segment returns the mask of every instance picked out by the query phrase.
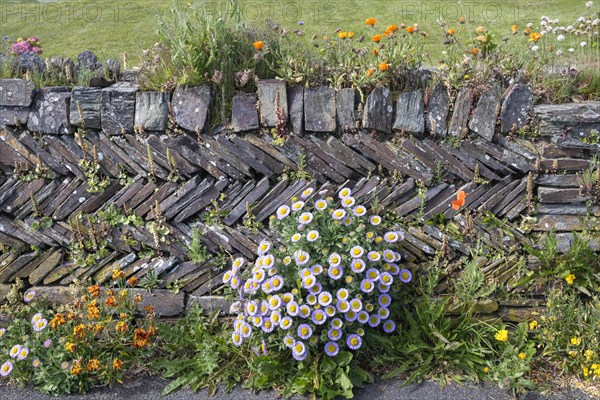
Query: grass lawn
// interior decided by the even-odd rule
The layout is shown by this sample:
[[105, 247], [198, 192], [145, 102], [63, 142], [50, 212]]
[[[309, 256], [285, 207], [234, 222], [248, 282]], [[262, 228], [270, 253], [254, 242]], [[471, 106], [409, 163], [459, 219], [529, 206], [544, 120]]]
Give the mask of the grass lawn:
[[[431, 55], [433, 61], [442, 49], [443, 34], [436, 21], [440, 16], [448, 22], [448, 28], [458, 28], [457, 17], [465, 16], [471, 31], [478, 25], [484, 25], [500, 40], [503, 36], [510, 35], [512, 25], [517, 23], [521, 29], [530, 21], [537, 25], [542, 15], [559, 19], [564, 26], [573, 24], [580, 15], [600, 11], [600, 1], [596, 1], [591, 10], [585, 9], [585, 0], [548, 0], [533, 2], [482, 0], [475, 1], [419, 0], [328, 0], [322, 1], [279, 0], [275, 1], [241, 0], [242, 19], [249, 24], [261, 24], [268, 18], [287, 27], [290, 32], [297, 28], [300, 21], [308, 36], [315, 34], [333, 34], [337, 28], [347, 31], [365, 32], [364, 18], [376, 17], [379, 21], [377, 26], [383, 30], [389, 24], [419, 24], [420, 30], [429, 32], [426, 49]], [[167, 0], [9, 0], [0, 2], [0, 35], [12, 38], [38, 36], [41, 40], [45, 56], [62, 55], [74, 57], [80, 52], [87, 49], [94, 51], [101, 59], [112, 58], [121, 59], [124, 51], [128, 52], [131, 63], [138, 62], [141, 51], [157, 41], [156, 24], [157, 15], [167, 10], [171, 3]], [[218, 4], [219, 0], [184, 0], [183, 2], [212, 5]]]

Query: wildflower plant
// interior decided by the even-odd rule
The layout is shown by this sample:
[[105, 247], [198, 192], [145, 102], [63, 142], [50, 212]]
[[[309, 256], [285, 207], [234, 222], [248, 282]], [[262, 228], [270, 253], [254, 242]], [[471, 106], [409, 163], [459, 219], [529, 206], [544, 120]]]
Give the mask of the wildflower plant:
[[339, 192], [337, 201], [314, 194], [312, 189], [308, 189], [290, 205], [281, 205], [271, 220], [271, 227], [281, 234], [285, 246], [278, 248], [268, 241], [262, 241], [257, 250], [258, 257], [252, 266], [243, 257], [233, 261], [232, 268], [225, 273], [223, 281], [239, 293], [239, 300], [232, 307], [238, 315], [231, 338], [237, 346], [246, 341], [253, 343], [264, 341], [269, 349], [288, 349], [295, 360], [302, 361], [313, 357], [318, 358], [324, 353], [329, 357], [356, 351], [365, 346], [366, 333], [370, 331], [393, 333], [396, 329], [396, 322], [389, 317], [395, 295], [412, 279], [411, 271], [401, 268], [400, 244], [404, 234], [386, 223], [381, 216], [370, 214], [365, 206], [358, 204], [347, 187]]
[[13, 322], [6, 328], [0, 329], [0, 375], [10, 382], [20, 384], [32, 383], [42, 392], [55, 395], [86, 391], [94, 385], [121, 382], [124, 374], [133, 369], [142, 367], [144, 357], [151, 351], [157, 331], [154, 325], [154, 314], [151, 308], [147, 309], [144, 317], [136, 324], [136, 309], [142, 297], [130, 289], [136, 282], [131, 280], [125, 281], [120, 271], [114, 271], [113, 276], [114, 288], [102, 288], [96, 285], [76, 288], [76, 300], [56, 309], [50, 308], [39, 295], [29, 290], [23, 296], [18, 292], [19, 286], [13, 288], [12, 301], [4, 309], [12, 314]]

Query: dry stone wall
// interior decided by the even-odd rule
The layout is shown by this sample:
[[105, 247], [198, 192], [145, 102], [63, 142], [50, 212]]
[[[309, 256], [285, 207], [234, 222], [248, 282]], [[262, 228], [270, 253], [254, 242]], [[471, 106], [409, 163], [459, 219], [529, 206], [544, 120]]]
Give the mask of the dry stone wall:
[[[600, 146], [592, 140], [600, 129], [600, 102], [536, 106], [531, 88], [523, 83], [504, 88], [493, 84], [480, 95], [465, 87], [452, 96], [441, 82], [430, 92], [419, 90], [394, 95], [386, 88], [375, 88], [361, 105], [357, 90], [290, 86], [279, 80], [259, 81], [257, 93], [239, 93], [233, 99], [231, 126], [212, 130], [208, 126], [211, 91], [208, 87], [177, 87], [174, 93], [142, 92], [134, 82], [120, 82], [107, 87], [50, 88], [36, 89], [24, 79], [0, 80], [0, 245], [6, 247], [0, 256], [0, 300], [7, 294], [8, 286], [18, 278], [60, 303], [60, 288], [85, 277], [105, 284], [114, 268], [122, 269], [127, 276], [156, 276], [163, 287], [176, 285], [181, 291], [156, 290], [154, 298], [163, 317], [176, 315], [193, 303], [227, 309], [221, 298], [209, 297], [220, 284], [223, 271], [219, 253], [253, 258], [257, 244], [264, 236], [277, 240], [264, 224], [253, 231], [247, 222], [265, 223], [276, 208], [309, 187], [334, 193], [341, 187], [351, 187], [359, 203], [373, 201], [403, 217], [425, 221], [441, 214], [459, 224], [467, 234], [458, 238], [450, 237], [433, 224], [406, 227], [403, 255], [410, 267], [416, 270], [441, 250], [450, 260], [467, 255], [478, 242], [497, 256], [478, 259], [487, 277], [513, 291], [522, 246], [536, 245], [523, 229], [519, 216], [531, 216], [528, 227], [535, 232], [557, 231], [560, 249], [568, 249], [574, 232], [597, 227], [600, 210], [598, 185], [582, 181], [583, 171], [590, 169]], [[534, 287], [514, 289], [526, 293], [529, 300], [500, 302], [492, 300], [481, 310], [517, 321], [540, 304]], [[459, 189], [467, 192], [466, 209], [487, 212], [507, 222], [500, 228], [460, 214], [450, 206]], [[143, 224], [112, 224], [84, 217], [110, 211], [112, 207], [142, 218]], [[186, 248], [192, 241], [194, 227], [202, 230], [201, 242], [207, 250], [205, 262], [192, 263]], [[92, 258], [78, 263], [68, 256], [77, 250]], [[529, 125], [540, 130], [535, 140], [522, 136]], [[598, 250], [600, 241], [592, 229], [590, 244]], [[529, 268], [536, 268], [536, 260], [529, 258]]]

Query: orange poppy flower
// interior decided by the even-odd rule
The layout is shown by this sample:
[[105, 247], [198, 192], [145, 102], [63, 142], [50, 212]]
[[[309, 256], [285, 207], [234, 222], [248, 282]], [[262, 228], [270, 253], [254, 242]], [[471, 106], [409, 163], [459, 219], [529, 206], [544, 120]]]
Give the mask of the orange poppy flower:
[[398, 25], [393, 24], [391, 25], [390, 25], [385, 29], [388, 30], [391, 32], [395, 32], [398, 31], [399, 28]]
[[480, 49], [476, 47], [470, 49], [467, 51], [473, 55], [478, 55], [480, 53]]
[[366, 75], [369, 77], [370, 77], [374, 74], [375, 70], [374, 68], [370, 68], [366, 71]]
[[381, 41], [383, 37], [383, 35], [379, 34], [377, 35], [372, 36], [372, 40], [377, 43]]
[[390, 65], [389, 63], [380, 63], [378, 66], [379, 70], [381, 71], [385, 71], [389, 69]]
[[456, 34], [456, 30], [454, 29], [448, 29], [446, 32], [446, 33], [448, 36], [452, 36]]
[[369, 26], [374, 26], [376, 24], [377, 20], [376, 18], [368, 18], [365, 20], [365, 24]]
[[410, 34], [414, 33], [416, 30], [416, 26], [412, 25], [405, 28], [405, 30]]
[[515, 23], [515, 25], [512, 25], [511, 30], [512, 28], [512, 33], [515, 34], [518, 32], [518, 27]]
[[355, 34], [354, 32], [347, 32], [347, 37], [349, 38], [353, 38]]
[[375, 57], [376, 56], [378, 55], [378, 50], [377, 48], [373, 48], [372, 53]]
[[452, 208], [457, 211], [463, 206], [464, 206], [467, 193], [461, 190], [457, 194], [457, 199], [452, 201]]
[[466, 17], [462, 16], [458, 19], [458, 21], [461, 25], [462, 24], [466, 23]]
[[264, 46], [264, 42], [262, 41], [257, 41], [253, 43], [254, 48], [257, 50], [262, 50]]
[[532, 41], [537, 43], [538, 41], [542, 36], [540, 33], [534, 32], [529, 35], [530, 37], [529, 41]]

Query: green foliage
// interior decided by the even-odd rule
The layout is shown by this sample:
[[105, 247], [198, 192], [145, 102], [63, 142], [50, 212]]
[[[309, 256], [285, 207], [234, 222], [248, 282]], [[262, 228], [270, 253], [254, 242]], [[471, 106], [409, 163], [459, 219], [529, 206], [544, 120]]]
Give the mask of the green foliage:
[[206, 317], [198, 305], [193, 305], [190, 309], [187, 316], [175, 324], [163, 323], [158, 326], [160, 336], [164, 339], [156, 358], [152, 363], [153, 368], [161, 372], [162, 376], [175, 379], [165, 387], [162, 394], [166, 395], [181, 388], [188, 387], [193, 391], [203, 388], [208, 388], [210, 394], [215, 394], [218, 384], [225, 384], [230, 390], [237, 383], [241, 381], [246, 373], [250, 364], [250, 356], [244, 349], [234, 346], [230, 339], [230, 333], [218, 323], [218, 313]]
[[192, 231], [191, 238], [191, 242], [189, 246], [187, 246], [187, 251], [189, 259], [194, 263], [200, 265], [209, 259], [210, 255], [206, 247], [201, 240], [201, 237], [206, 234], [201, 229], [196, 227]]

